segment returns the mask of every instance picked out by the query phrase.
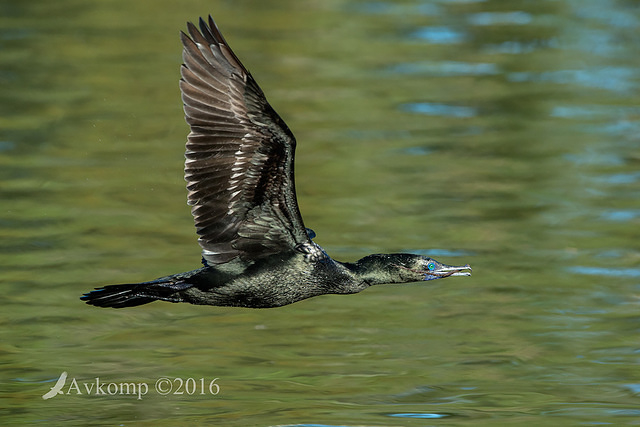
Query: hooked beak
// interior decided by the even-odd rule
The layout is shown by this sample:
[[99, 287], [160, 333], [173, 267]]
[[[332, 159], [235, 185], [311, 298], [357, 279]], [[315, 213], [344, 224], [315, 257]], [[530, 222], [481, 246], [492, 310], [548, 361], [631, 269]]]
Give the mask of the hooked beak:
[[453, 276], [471, 276], [472, 269], [469, 264], [462, 266], [455, 266], [443, 265], [439, 266], [436, 270], [432, 271], [425, 272], [425, 274], [430, 275], [437, 276], [434, 278], [441, 278]]

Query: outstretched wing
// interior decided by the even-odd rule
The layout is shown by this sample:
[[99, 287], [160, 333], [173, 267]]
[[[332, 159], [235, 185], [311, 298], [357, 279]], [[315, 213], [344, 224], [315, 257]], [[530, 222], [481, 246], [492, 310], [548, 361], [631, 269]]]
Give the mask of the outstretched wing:
[[186, 146], [185, 178], [187, 182], [188, 196], [204, 257], [207, 262], [215, 264], [225, 263], [238, 257], [247, 262], [276, 253], [289, 251], [309, 241], [297, 204], [294, 182], [294, 165], [295, 139], [288, 127], [268, 103], [261, 89], [227, 44], [213, 20], [210, 16], [208, 24], [200, 18], [200, 32], [192, 23], [188, 23], [189, 36], [182, 32], [181, 37], [184, 48], [180, 86], [186, 119], [191, 129]]

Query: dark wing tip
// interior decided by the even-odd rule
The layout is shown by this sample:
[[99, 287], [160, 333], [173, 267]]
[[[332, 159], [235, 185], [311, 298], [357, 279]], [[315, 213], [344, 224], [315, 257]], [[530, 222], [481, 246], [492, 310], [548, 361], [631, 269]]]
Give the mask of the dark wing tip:
[[219, 45], [221, 44], [228, 45], [210, 14], [208, 17], [208, 24], [201, 16], [198, 21], [199, 30], [194, 23], [189, 21], [186, 23], [187, 27], [188, 35], [182, 31], [181, 32], [182, 36], [190, 39], [195, 42]]
[[208, 15], [208, 22], [201, 17], [199, 18], [198, 23], [200, 30], [197, 29], [196, 25], [191, 22], [187, 22], [187, 27], [190, 37], [183, 33], [182, 40], [184, 46], [185, 42], [184, 35], [193, 42], [197, 43], [217, 46], [222, 52], [226, 60], [233, 66], [245, 73], [249, 74], [248, 70], [247, 70], [228, 44], [211, 15]]
[[[215, 39], [215, 38], [211, 29], [207, 24], [201, 16], [198, 21], [199, 25], [201, 34], [204, 36], [207, 41], [211, 43], [215, 42], [218, 43], [219, 41]], [[209, 16], [210, 20], [210, 22], [214, 22], [211, 20], [211, 16]], [[214, 25], [211, 27], [215, 27], [215, 23]]]

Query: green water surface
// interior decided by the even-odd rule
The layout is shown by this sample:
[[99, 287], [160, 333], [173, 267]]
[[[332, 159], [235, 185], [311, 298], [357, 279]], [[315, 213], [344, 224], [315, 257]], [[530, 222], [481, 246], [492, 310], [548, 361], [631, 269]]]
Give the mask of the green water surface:
[[[0, 425], [219, 425], [223, 426], [640, 425], [640, 7], [633, 0], [583, 0], [499, 1], [495, 0], [157, 1], [0, 1], [0, 368]], [[473, 277], [374, 288], [357, 295], [319, 297], [276, 309], [253, 310], [160, 303], [120, 310], [91, 308], [77, 299], [82, 293], [103, 284], [142, 281], [199, 267], [199, 251], [181, 174], [186, 133], [178, 87], [181, 47], [178, 35], [186, 21], [210, 14], [298, 138], [296, 166], [299, 203], [307, 226], [317, 231], [317, 240], [335, 259], [351, 261], [373, 252], [412, 252], [428, 254], [447, 264], [472, 264]], [[64, 371], [68, 376], [62, 394], [42, 399]], [[147, 394], [113, 392], [124, 383], [146, 384]], [[171, 387], [165, 396], [155, 387], [164, 377]]]

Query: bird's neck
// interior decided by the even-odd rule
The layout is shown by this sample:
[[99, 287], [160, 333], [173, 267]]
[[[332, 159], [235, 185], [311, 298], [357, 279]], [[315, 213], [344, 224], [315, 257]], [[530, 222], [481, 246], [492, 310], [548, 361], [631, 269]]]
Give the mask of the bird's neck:
[[365, 282], [369, 285], [389, 284], [402, 282], [401, 278], [396, 274], [394, 274], [394, 270], [389, 268], [388, 264], [385, 259], [376, 257], [370, 256], [363, 258], [354, 263], [342, 263], [349, 270], [356, 280]]

